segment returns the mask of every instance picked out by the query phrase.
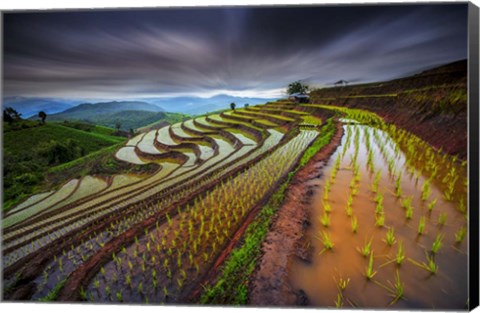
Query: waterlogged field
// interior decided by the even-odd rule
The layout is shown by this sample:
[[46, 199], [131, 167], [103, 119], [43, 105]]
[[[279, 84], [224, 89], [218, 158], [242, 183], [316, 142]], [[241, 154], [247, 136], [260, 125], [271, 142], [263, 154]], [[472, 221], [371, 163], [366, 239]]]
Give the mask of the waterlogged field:
[[293, 286], [304, 291], [312, 305], [327, 307], [353, 307], [447, 309], [464, 309], [468, 302], [468, 277], [466, 189], [466, 164], [439, 153], [408, 133], [371, 119], [376, 117], [356, 112], [349, 112], [352, 120], [345, 120], [345, 135], [335, 154], [331, 158], [322, 178], [315, 182], [319, 185], [311, 209], [311, 227], [307, 235], [311, 246], [312, 259], [310, 265], [298, 260], [289, 271]]
[[[462, 308], [466, 301], [467, 271], [466, 234], [467, 228], [465, 163], [436, 151], [409, 133], [384, 124], [377, 116], [366, 112], [321, 105], [295, 105], [285, 101], [200, 117], [137, 135], [116, 151], [114, 157], [121, 161], [142, 166], [149, 163], [158, 163], [158, 171], [149, 175], [118, 174], [107, 177], [88, 176], [67, 182], [58, 190], [35, 195], [11, 210], [3, 220], [4, 298], [43, 301], [67, 301], [157, 303], [207, 302], [211, 299], [226, 299], [225, 290], [239, 303], [247, 303], [248, 275], [253, 272], [263, 240], [276, 209], [267, 205], [275, 197], [275, 203], [281, 203], [284, 189], [296, 171], [330, 141], [339, 123], [343, 123], [345, 134], [340, 145], [329, 161], [323, 177], [315, 181], [318, 190], [311, 208], [311, 226], [307, 235], [312, 251], [311, 263], [296, 262], [288, 271], [294, 288], [303, 289], [312, 305], [333, 306], [384, 307], [390, 305], [401, 308]], [[252, 231], [249, 225], [262, 225]]]

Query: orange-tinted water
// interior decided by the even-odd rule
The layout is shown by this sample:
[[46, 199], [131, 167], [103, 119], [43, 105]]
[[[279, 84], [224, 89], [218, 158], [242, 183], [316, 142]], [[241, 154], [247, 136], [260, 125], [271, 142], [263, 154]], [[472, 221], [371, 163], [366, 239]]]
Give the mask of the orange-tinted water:
[[[405, 308], [464, 309], [468, 300], [467, 237], [460, 243], [455, 243], [455, 233], [462, 227], [467, 227], [467, 220], [459, 210], [458, 204], [444, 200], [442, 191], [433, 182], [430, 186], [431, 191], [427, 200], [422, 201], [422, 186], [427, 178], [410, 174], [405, 170], [405, 155], [401, 152], [395, 157], [395, 144], [386, 133], [376, 130], [377, 136], [373, 136], [373, 128], [363, 125], [344, 125], [346, 133], [339, 148], [330, 160], [322, 178], [318, 180], [319, 186], [311, 204], [311, 225], [307, 235], [314, 249], [312, 262], [308, 264], [295, 259], [289, 268], [289, 276], [293, 286], [304, 291], [313, 306], [336, 307], [335, 301], [346, 307], [380, 308], [384, 307]], [[355, 134], [358, 134], [358, 154], [356, 162], [361, 179], [352, 185], [359, 190], [353, 198], [351, 217], [347, 213], [347, 200], [352, 192], [351, 184], [354, 177]], [[367, 279], [365, 274], [370, 257], [364, 257], [358, 250], [372, 239], [373, 269], [376, 273], [371, 280]], [[381, 171], [377, 192], [383, 195], [382, 208], [378, 209], [374, 200], [377, 194], [372, 188], [377, 171]], [[395, 301], [394, 287], [397, 271], [404, 291], [403, 297]], [[412, 195], [413, 214], [409, 220], [406, 216], [406, 209], [402, 207], [402, 200]], [[419, 264], [427, 263], [427, 255], [433, 257], [438, 268], [434, 275]], [[405, 260], [398, 266], [394, 260], [400, 242], [403, 244]], [[333, 250], [325, 250], [321, 232], [326, 232], [334, 244]], [[437, 253], [431, 253], [432, 245], [437, 235], [443, 236], [442, 246]], [[395, 243], [390, 246], [385, 242], [388, 228], [394, 229]], [[350, 280], [343, 293], [339, 291], [338, 283], [340, 279]], [[422, 216], [426, 220], [423, 234], [418, 235], [418, 225]], [[369, 170], [367, 140], [372, 153], [373, 172]], [[335, 179], [330, 178], [337, 159], [341, 159]], [[320, 219], [325, 214], [331, 218], [328, 227], [323, 225]], [[352, 231], [352, 217], [359, 221], [356, 233]], [[394, 170], [389, 174], [388, 161], [395, 158]], [[326, 182], [330, 181], [331, 189], [328, 193], [328, 198], [324, 198]], [[402, 191], [400, 196], [396, 197], [396, 182], [401, 172], [398, 181]], [[446, 223], [442, 226], [438, 219], [441, 214], [447, 214]], [[384, 226], [379, 227], [376, 217], [385, 216]], [[437, 198], [437, 204], [429, 212], [428, 203]], [[325, 202], [331, 206], [331, 213], [325, 213]], [[381, 145], [385, 145], [384, 154], [380, 150]]]

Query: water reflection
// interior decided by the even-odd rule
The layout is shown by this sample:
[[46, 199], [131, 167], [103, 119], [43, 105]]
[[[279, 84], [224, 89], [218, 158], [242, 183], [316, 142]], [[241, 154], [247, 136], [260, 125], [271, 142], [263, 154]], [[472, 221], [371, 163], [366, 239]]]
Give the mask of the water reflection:
[[[455, 235], [462, 227], [468, 227], [465, 217], [458, 209], [458, 202], [446, 201], [439, 184], [422, 175], [419, 162], [416, 169], [409, 169], [404, 147], [399, 147], [386, 132], [365, 125], [350, 123], [344, 125], [345, 135], [341, 144], [325, 169], [323, 177], [316, 182], [319, 186], [311, 205], [311, 225], [307, 235], [314, 249], [312, 262], [308, 264], [296, 259], [288, 270], [293, 287], [304, 290], [312, 306], [347, 306], [371, 308], [378, 307], [407, 308], [464, 309], [468, 299], [467, 240], [456, 244]], [[370, 240], [373, 253], [372, 271], [377, 273], [369, 280], [365, 277], [370, 259], [359, 252]], [[421, 266], [422, 262], [428, 264], [427, 257], [432, 257], [437, 267], [437, 273], [433, 274]], [[321, 236], [322, 232], [328, 233], [335, 246], [332, 250], [326, 250]], [[442, 246], [436, 254], [430, 252], [437, 235], [443, 236]], [[398, 266], [394, 259], [401, 243], [405, 258]], [[398, 290], [395, 286], [397, 272], [399, 279], [399, 285], [403, 286], [403, 297], [394, 302]], [[393, 245], [387, 245], [387, 233], [390, 228], [394, 234]], [[339, 287], [341, 279], [350, 281], [342, 293]], [[323, 219], [324, 215], [329, 215], [329, 222]], [[407, 205], [411, 196], [411, 208]], [[458, 190], [458, 194], [464, 194], [463, 190]]]

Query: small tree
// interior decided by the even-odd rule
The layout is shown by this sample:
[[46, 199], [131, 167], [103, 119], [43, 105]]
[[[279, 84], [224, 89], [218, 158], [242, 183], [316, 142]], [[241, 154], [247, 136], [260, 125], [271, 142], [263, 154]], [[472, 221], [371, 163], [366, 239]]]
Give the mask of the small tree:
[[3, 120], [8, 123], [11, 124], [16, 121], [21, 119], [21, 114], [11, 107], [8, 107], [4, 109], [3, 114]]
[[231, 110], [235, 110], [236, 106], [237, 105], [233, 102], [230, 104]]
[[287, 90], [287, 94], [292, 95], [290, 94], [299, 93], [305, 93], [309, 90], [309, 86], [305, 84], [304, 84], [300, 81], [296, 81], [289, 84]]
[[115, 123], [115, 127], [117, 131], [118, 133], [121, 127], [121, 125], [120, 121], [117, 120]]
[[246, 102], [244, 105], [245, 108], [248, 108], [249, 106], [248, 102], [247, 104]]
[[40, 111], [38, 114], [38, 116], [41, 120], [41, 124], [45, 124], [45, 121], [47, 117], [47, 115], [44, 111]]

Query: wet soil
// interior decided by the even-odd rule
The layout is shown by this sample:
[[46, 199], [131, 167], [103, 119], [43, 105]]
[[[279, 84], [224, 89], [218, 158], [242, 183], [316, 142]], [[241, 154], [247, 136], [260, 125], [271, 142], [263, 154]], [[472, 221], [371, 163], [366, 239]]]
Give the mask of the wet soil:
[[343, 134], [342, 124], [338, 122], [336, 133], [330, 142], [319, 151], [309, 162], [306, 166], [295, 175], [286, 192], [285, 200], [262, 246], [262, 256], [254, 273], [249, 288], [249, 304], [263, 306], [288, 306], [309, 303], [305, 295], [294, 291], [288, 281], [288, 273], [289, 263], [295, 258], [309, 259], [308, 250], [302, 246], [304, 230], [308, 223], [308, 214], [307, 210], [310, 199], [313, 195], [316, 186], [307, 184], [311, 179], [322, 177], [323, 169], [326, 162], [339, 145]]

